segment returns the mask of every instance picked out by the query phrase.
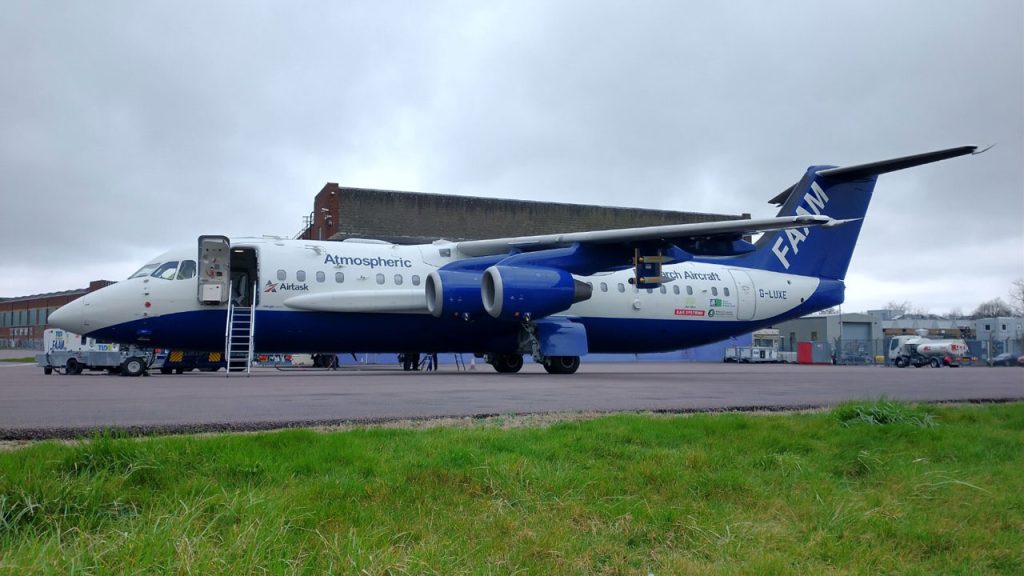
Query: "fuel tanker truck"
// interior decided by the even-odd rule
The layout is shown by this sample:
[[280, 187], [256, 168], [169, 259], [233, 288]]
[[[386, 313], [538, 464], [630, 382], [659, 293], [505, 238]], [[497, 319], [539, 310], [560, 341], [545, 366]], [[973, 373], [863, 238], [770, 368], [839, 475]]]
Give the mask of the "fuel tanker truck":
[[945, 365], [953, 367], [959, 366], [962, 358], [969, 353], [964, 339], [931, 339], [922, 335], [912, 336], [907, 335], [894, 337], [889, 346], [888, 357], [891, 363], [897, 367], [903, 367], [912, 366], [916, 367], [929, 366], [937, 368]]

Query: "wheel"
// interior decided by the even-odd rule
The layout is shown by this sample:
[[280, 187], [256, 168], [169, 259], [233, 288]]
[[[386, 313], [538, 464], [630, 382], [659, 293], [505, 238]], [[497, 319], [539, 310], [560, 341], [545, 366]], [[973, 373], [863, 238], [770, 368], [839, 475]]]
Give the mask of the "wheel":
[[69, 358], [66, 362], [65, 368], [66, 374], [71, 375], [76, 375], [81, 374], [84, 368], [82, 364], [78, 362], [75, 358]]
[[907, 366], [907, 363], [903, 357], [897, 357], [894, 363], [897, 368], [903, 368]]
[[184, 373], [184, 369], [182, 368], [178, 368], [174, 370], [175, 374], [180, 375]]
[[933, 358], [930, 360], [930, 364], [932, 368], [940, 368], [941, 366], [940, 362], [937, 358]]
[[162, 367], [161, 369], [160, 367], [160, 373], [165, 375], [169, 375], [174, 371], [170, 368], [166, 367]]
[[550, 374], [572, 374], [576, 372], [580, 365], [580, 358], [576, 356], [553, 356], [545, 358], [543, 365], [546, 371]]
[[47, 375], [51, 375], [53, 371], [53, 368], [49, 366], [45, 367], [44, 368], [44, 374]]
[[133, 377], [141, 376], [145, 371], [146, 365], [143, 359], [138, 357], [131, 357], [126, 359], [122, 365], [122, 375]]
[[523, 359], [521, 355], [517, 354], [495, 354], [489, 361], [498, 373], [516, 373], [520, 371], [523, 365]]

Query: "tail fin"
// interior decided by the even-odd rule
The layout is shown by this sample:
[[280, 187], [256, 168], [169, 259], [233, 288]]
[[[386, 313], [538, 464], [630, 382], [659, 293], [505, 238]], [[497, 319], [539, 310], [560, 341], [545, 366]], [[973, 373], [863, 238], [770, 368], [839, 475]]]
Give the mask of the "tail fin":
[[765, 234], [756, 244], [756, 251], [748, 256], [750, 266], [772, 271], [842, 280], [846, 274], [873, 191], [878, 175], [959, 156], [976, 153], [977, 147], [967, 146], [849, 167], [813, 166], [809, 167], [799, 182], [771, 200], [782, 207], [777, 216], [812, 215], [824, 214], [838, 221], [844, 221], [841, 225], [810, 228], [787, 229]]

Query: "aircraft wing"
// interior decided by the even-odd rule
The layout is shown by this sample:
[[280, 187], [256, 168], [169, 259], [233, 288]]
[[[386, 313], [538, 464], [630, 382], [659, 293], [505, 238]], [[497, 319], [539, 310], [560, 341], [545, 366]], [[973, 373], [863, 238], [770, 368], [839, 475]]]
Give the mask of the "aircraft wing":
[[656, 226], [506, 238], [464, 241], [455, 243], [458, 251], [465, 255], [474, 257], [504, 254], [516, 249], [526, 251], [581, 244], [626, 244], [656, 241], [675, 243], [689, 239], [735, 238], [758, 233], [791, 228], [804, 228], [816, 226], [832, 226], [844, 223], [823, 215], [801, 215], [760, 219], [745, 219], [702, 223]]

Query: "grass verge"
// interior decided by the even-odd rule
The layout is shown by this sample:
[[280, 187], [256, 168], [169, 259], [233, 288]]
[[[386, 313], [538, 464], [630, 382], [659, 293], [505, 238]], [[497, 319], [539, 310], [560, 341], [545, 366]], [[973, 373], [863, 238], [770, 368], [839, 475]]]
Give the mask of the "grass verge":
[[0, 362], [17, 363], [35, 363], [36, 359], [33, 357], [22, 357], [20, 358], [0, 358]]
[[680, 417], [621, 415], [528, 428], [477, 427], [410, 430], [384, 428], [327, 433], [300, 430], [244, 435], [137, 439], [100, 436], [78, 445], [44, 443], [0, 455], [0, 573], [142, 573], [563, 574], [794, 573], [1024, 573], [1024, 404], [948, 407], [919, 407], [883, 401], [842, 406], [830, 412], [776, 416], [725, 414]]

